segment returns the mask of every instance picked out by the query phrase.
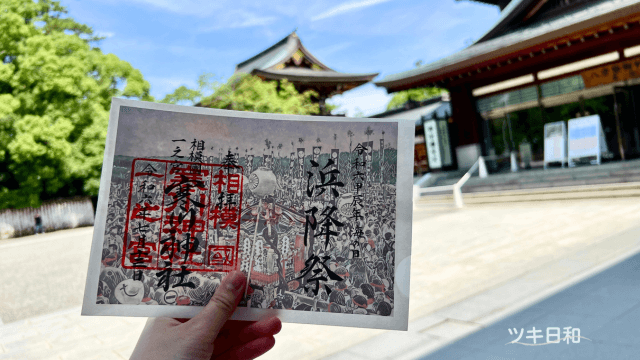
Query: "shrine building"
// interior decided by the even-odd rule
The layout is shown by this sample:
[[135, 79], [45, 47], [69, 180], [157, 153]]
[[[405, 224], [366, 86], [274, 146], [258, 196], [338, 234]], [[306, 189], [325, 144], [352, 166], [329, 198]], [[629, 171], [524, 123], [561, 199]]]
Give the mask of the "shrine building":
[[[450, 118], [451, 110], [448, 93], [443, 95], [420, 101], [408, 101], [400, 107], [388, 110], [384, 112], [370, 116], [372, 118], [386, 118], [404, 120], [411, 120], [415, 122], [414, 159], [414, 175], [422, 174], [429, 171], [429, 165], [434, 168], [446, 170], [453, 169], [455, 166], [451, 152], [443, 149], [450, 149], [449, 140], [448, 122], [452, 119]], [[435, 139], [427, 139], [424, 134], [437, 131], [438, 135], [437, 147]], [[428, 157], [427, 154], [427, 149], [431, 150]], [[427, 147], [427, 141], [432, 143]], [[429, 157], [431, 161], [430, 164], [427, 159]]]
[[[450, 95], [451, 117], [448, 126], [448, 148], [439, 150], [451, 154], [456, 168], [468, 170], [480, 155], [496, 159], [518, 151], [522, 157], [527, 151], [532, 167], [541, 166], [545, 155], [545, 139], [554, 134], [545, 133], [545, 125], [598, 114], [602, 131], [602, 158], [609, 161], [622, 160], [640, 157], [640, 35], [640, 0], [475, 0], [482, 3], [498, 6], [501, 11], [499, 20], [471, 46], [441, 60], [403, 72], [386, 76], [375, 84], [391, 92], [427, 86], [447, 89]], [[439, 168], [428, 164], [431, 171]], [[588, 136], [585, 132], [573, 136]], [[431, 152], [427, 140], [427, 155]]]
[[325, 105], [326, 99], [352, 89], [370, 81], [378, 75], [378, 73], [347, 73], [337, 72], [318, 60], [302, 43], [295, 31], [290, 34], [272, 46], [256, 55], [236, 65], [235, 73], [246, 73], [258, 76], [264, 80], [279, 80], [286, 79], [294, 85], [298, 92], [302, 93], [307, 90], [315, 90], [319, 96], [316, 100], [320, 104], [321, 115], [329, 115]]

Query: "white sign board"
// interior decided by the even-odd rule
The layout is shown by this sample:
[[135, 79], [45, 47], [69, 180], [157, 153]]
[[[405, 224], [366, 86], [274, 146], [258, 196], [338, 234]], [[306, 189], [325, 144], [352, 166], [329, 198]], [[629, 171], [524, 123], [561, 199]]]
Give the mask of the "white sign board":
[[442, 161], [438, 129], [436, 120], [429, 120], [424, 122], [424, 130], [426, 138], [426, 142], [428, 162], [430, 169], [437, 169], [442, 168]]
[[566, 126], [563, 120], [559, 122], [549, 123], [544, 125], [544, 165], [546, 169], [548, 163], [555, 162], [560, 162], [564, 166], [567, 156]]
[[601, 124], [599, 115], [593, 115], [591, 116], [572, 119], [568, 121], [568, 158], [569, 166], [574, 166], [572, 160], [585, 157], [596, 157], [595, 163], [601, 164], [601, 154], [608, 151]]

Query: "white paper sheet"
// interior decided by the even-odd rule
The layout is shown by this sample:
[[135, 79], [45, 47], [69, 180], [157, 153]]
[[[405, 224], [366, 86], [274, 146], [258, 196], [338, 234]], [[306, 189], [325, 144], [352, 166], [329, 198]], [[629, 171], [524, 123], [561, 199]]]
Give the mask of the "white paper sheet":
[[113, 99], [110, 117], [89, 268], [84, 297], [82, 315], [193, 317], [205, 305], [226, 273], [238, 269], [251, 278], [247, 294], [232, 319], [255, 320], [272, 313], [285, 322], [406, 330], [408, 322], [412, 205], [411, 201], [414, 127], [413, 121], [302, 116], [241, 112]]

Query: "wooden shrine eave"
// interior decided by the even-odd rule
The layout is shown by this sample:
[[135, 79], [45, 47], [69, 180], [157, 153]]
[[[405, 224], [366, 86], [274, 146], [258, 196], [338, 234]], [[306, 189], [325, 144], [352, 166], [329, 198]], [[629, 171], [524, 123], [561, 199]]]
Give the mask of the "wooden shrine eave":
[[552, 107], [573, 102], [579, 102], [581, 99], [584, 100], [614, 94], [616, 87], [631, 86], [636, 86], [640, 85], [640, 79], [636, 78], [612, 83], [591, 88], [584, 89], [569, 93], [542, 98], [538, 100], [524, 102], [494, 109], [480, 114], [486, 120], [503, 118], [509, 113], [537, 107], [541, 105], [544, 107]]
[[392, 75], [375, 83], [379, 86], [384, 87], [391, 92], [426, 86], [449, 88], [464, 85], [479, 87], [525, 74], [550, 68], [640, 43], [640, 3], [635, 3], [573, 25], [554, 30], [529, 39], [521, 41], [438, 67], [431, 66], [429, 70], [422, 72], [418, 70], [408, 71], [406, 77], [402, 74]]
[[480, 43], [500, 36], [508, 32], [515, 24], [520, 25], [535, 15], [540, 8], [548, 1], [546, 0], [513, 0], [508, 3], [506, 8], [501, 12], [501, 16], [498, 22], [486, 33], [474, 43]]
[[[446, 84], [445, 87], [468, 86], [472, 88], [477, 88], [528, 74], [533, 74], [535, 79], [534, 84], [551, 81], [574, 75], [582, 71], [564, 73], [560, 75], [547, 78], [542, 81], [538, 80], [536, 74], [541, 71], [557, 67], [612, 52], [618, 52], [621, 59], [625, 58], [622, 49], [640, 44], [640, 23], [635, 22], [628, 25], [626, 30], [622, 27], [612, 32], [603, 30], [599, 35], [592, 34], [573, 41], [543, 49], [544, 55], [541, 50], [534, 57], [522, 56], [508, 60], [492, 67], [487, 71], [476, 72], [469, 75], [451, 79], [446, 79], [440, 82]], [[516, 89], [515, 87], [503, 91], [510, 91]], [[523, 87], [530, 86], [531, 84], [520, 86]]]
[[474, 43], [479, 43], [503, 36], [524, 27], [528, 27], [530, 23], [542, 23], [546, 20], [569, 15], [576, 10], [579, 11], [581, 7], [588, 5], [588, 2], [598, 1], [600, 0], [511, 0], [502, 12], [499, 20], [490, 30]]
[[358, 86], [370, 81], [378, 75], [378, 73], [352, 74], [332, 71], [320, 71], [307, 69], [291, 68], [293, 69], [271, 70], [255, 70], [251, 73], [267, 80], [278, 80], [285, 79], [295, 84], [305, 84], [326, 85], [335, 86], [340, 84], [349, 85], [347, 84]]

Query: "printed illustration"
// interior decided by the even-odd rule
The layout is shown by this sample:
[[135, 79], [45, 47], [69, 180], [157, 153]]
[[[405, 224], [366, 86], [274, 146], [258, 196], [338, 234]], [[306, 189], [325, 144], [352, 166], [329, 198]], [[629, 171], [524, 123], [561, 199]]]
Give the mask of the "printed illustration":
[[288, 121], [201, 115], [121, 106], [119, 116], [96, 301], [100, 304], [183, 306], [205, 306], [228, 271], [242, 270], [249, 280], [241, 307], [383, 316], [394, 316], [397, 152], [398, 126], [396, 122], [356, 122], [340, 119], [333, 121]]

